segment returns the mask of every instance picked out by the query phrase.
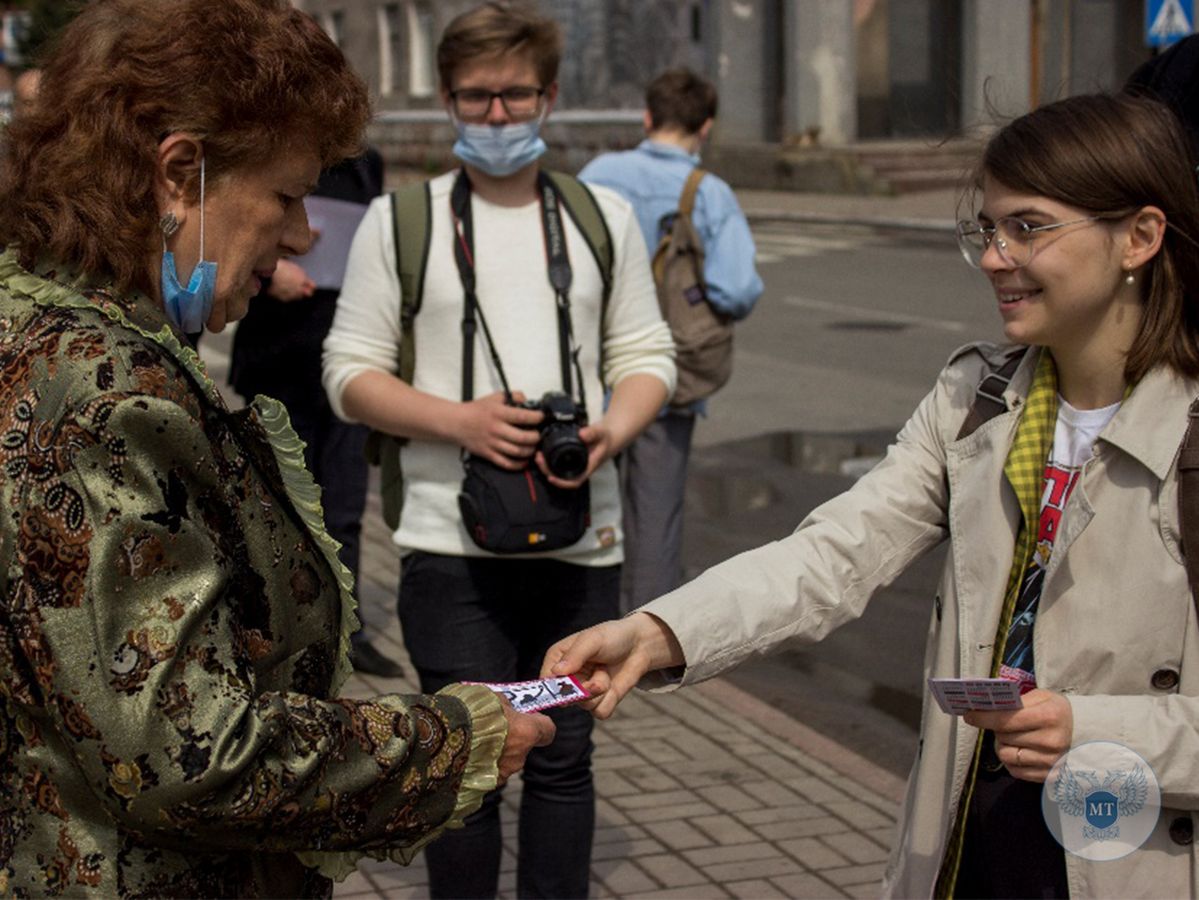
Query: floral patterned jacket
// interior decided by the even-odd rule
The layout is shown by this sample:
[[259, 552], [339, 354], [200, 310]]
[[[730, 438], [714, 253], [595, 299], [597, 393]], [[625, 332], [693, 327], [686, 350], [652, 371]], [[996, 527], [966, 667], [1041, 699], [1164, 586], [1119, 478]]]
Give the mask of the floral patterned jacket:
[[456, 686], [436, 696], [337, 699], [336, 690], [347, 673], [348, 636], [356, 625], [348, 578], [320, 521], [319, 493], [302, 464], [301, 445], [279, 404], [263, 397], [239, 414], [228, 411], [199, 362], [146, 297], [125, 297], [46, 265], [27, 273], [9, 251], [0, 261], [0, 895], [193, 896], [328, 895], [332, 882], [318, 869], [346, 871], [347, 850], [407, 861], [419, 846], [472, 810], [494, 782], [506, 728], [498, 702], [484, 687]]

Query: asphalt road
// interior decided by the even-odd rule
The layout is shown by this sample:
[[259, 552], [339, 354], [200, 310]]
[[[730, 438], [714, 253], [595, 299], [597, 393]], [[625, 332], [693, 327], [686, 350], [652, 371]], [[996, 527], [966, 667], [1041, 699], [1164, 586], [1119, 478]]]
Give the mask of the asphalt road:
[[[1002, 338], [994, 302], [982, 275], [964, 265], [951, 237], [876, 229], [770, 225], [756, 228], [760, 269], [768, 289], [751, 317], [737, 327], [734, 379], [710, 404], [709, 418], [698, 426], [687, 495], [685, 565], [689, 577], [733, 554], [789, 533], [812, 507], [843, 490], [880, 454], [930, 386], [952, 350], [967, 341]], [[730, 677], [742, 687], [897, 774], [905, 774], [914, 752], [922, 691], [922, 657], [931, 601], [945, 551], [941, 546], [874, 599], [863, 616], [817, 645], [794, 647], [772, 657], [746, 663]]]

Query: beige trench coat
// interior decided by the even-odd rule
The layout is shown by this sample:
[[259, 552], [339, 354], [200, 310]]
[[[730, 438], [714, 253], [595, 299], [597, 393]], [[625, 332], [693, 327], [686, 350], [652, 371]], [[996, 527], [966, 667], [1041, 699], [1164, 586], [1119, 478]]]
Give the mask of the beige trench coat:
[[[1073, 705], [1075, 745], [1094, 740], [1113, 740], [1134, 749], [1150, 764], [1160, 784], [1163, 807], [1156, 828], [1142, 847], [1119, 861], [1094, 862], [1066, 854], [1071, 896], [1194, 897], [1199, 884], [1191, 825], [1199, 804], [1199, 632], [1182, 560], [1177, 513], [1176, 456], [1199, 384], [1157, 369], [1144, 378], [1100, 436], [1066, 507], [1044, 584], [1033, 640], [1039, 686], [1064, 693]], [[871, 596], [918, 557], [948, 536], [952, 546], [931, 611], [925, 654], [926, 676], [987, 676], [1019, 518], [1017, 499], [1002, 471], [1039, 354], [1027, 354], [1004, 396], [1008, 410], [960, 441], [955, 439], [982, 376], [1003, 358], [1003, 348], [978, 343], [957, 351], [881, 463], [849, 491], [814, 510], [789, 537], [733, 558], [647, 607], [677, 634], [688, 662], [681, 684], [704, 680], [786, 641], [813, 642], [860, 614]], [[918, 897], [931, 895], [978, 733], [925, 698], [918, 748], [883, 889], [889, 896]]]

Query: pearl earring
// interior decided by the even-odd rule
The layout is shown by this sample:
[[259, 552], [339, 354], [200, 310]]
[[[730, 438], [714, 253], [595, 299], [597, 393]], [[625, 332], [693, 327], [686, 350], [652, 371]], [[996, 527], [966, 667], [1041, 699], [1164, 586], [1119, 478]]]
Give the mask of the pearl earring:
[[1127, 285], [1133, 285], [1135, 281], [1134, 275], [1132, 270], [1127, 270], [1125, 276], [1124, 280]]

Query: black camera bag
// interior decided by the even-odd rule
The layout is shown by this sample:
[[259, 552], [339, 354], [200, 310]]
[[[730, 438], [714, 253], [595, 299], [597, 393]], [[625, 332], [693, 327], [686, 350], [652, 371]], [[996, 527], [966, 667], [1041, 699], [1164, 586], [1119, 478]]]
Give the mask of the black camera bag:
[[[458, 500], [464, 525], [473, 542], [482, 549], [499, 554], [553, 551], [577, 543], [590, 526], [590, 482], [585, 482], [576, 489], [554, 487], [533, 461], [517, 472], [501, 468], [486, 459], [464, 452], [462, 461], [465, 473]], [[473, 399], [476, 315], [509, 404], [516, 405], [475, 291], [469, 179], [461, 172], [451, 193], [451, 207], [455, 228], [455, 258], [464, 290], [462, 390], [463, 403]], [[538, 180], [547, 253], [549, 279], [557, 296], [560, 362], [565, 395], [572, 396], [571, 361], [578, 377], [579, 406], [586, 411], [583, 378], [573, 340], [568, 293], [572, 276], [559, 209], [561, 198], [555, 185], [541, 172]]]
[[503, 469], [480, 457], [468, 454], [463, 461], [465, 474], [458, 500], [463, 521], [473, 541], [482, 549], [501, 554], [551, 551], [577, 543], [590, 525], [590, 485], [586, 482], [576, 489], [564, 489], [552, 485], [537, 466], [531, 463], [519, 472]]

